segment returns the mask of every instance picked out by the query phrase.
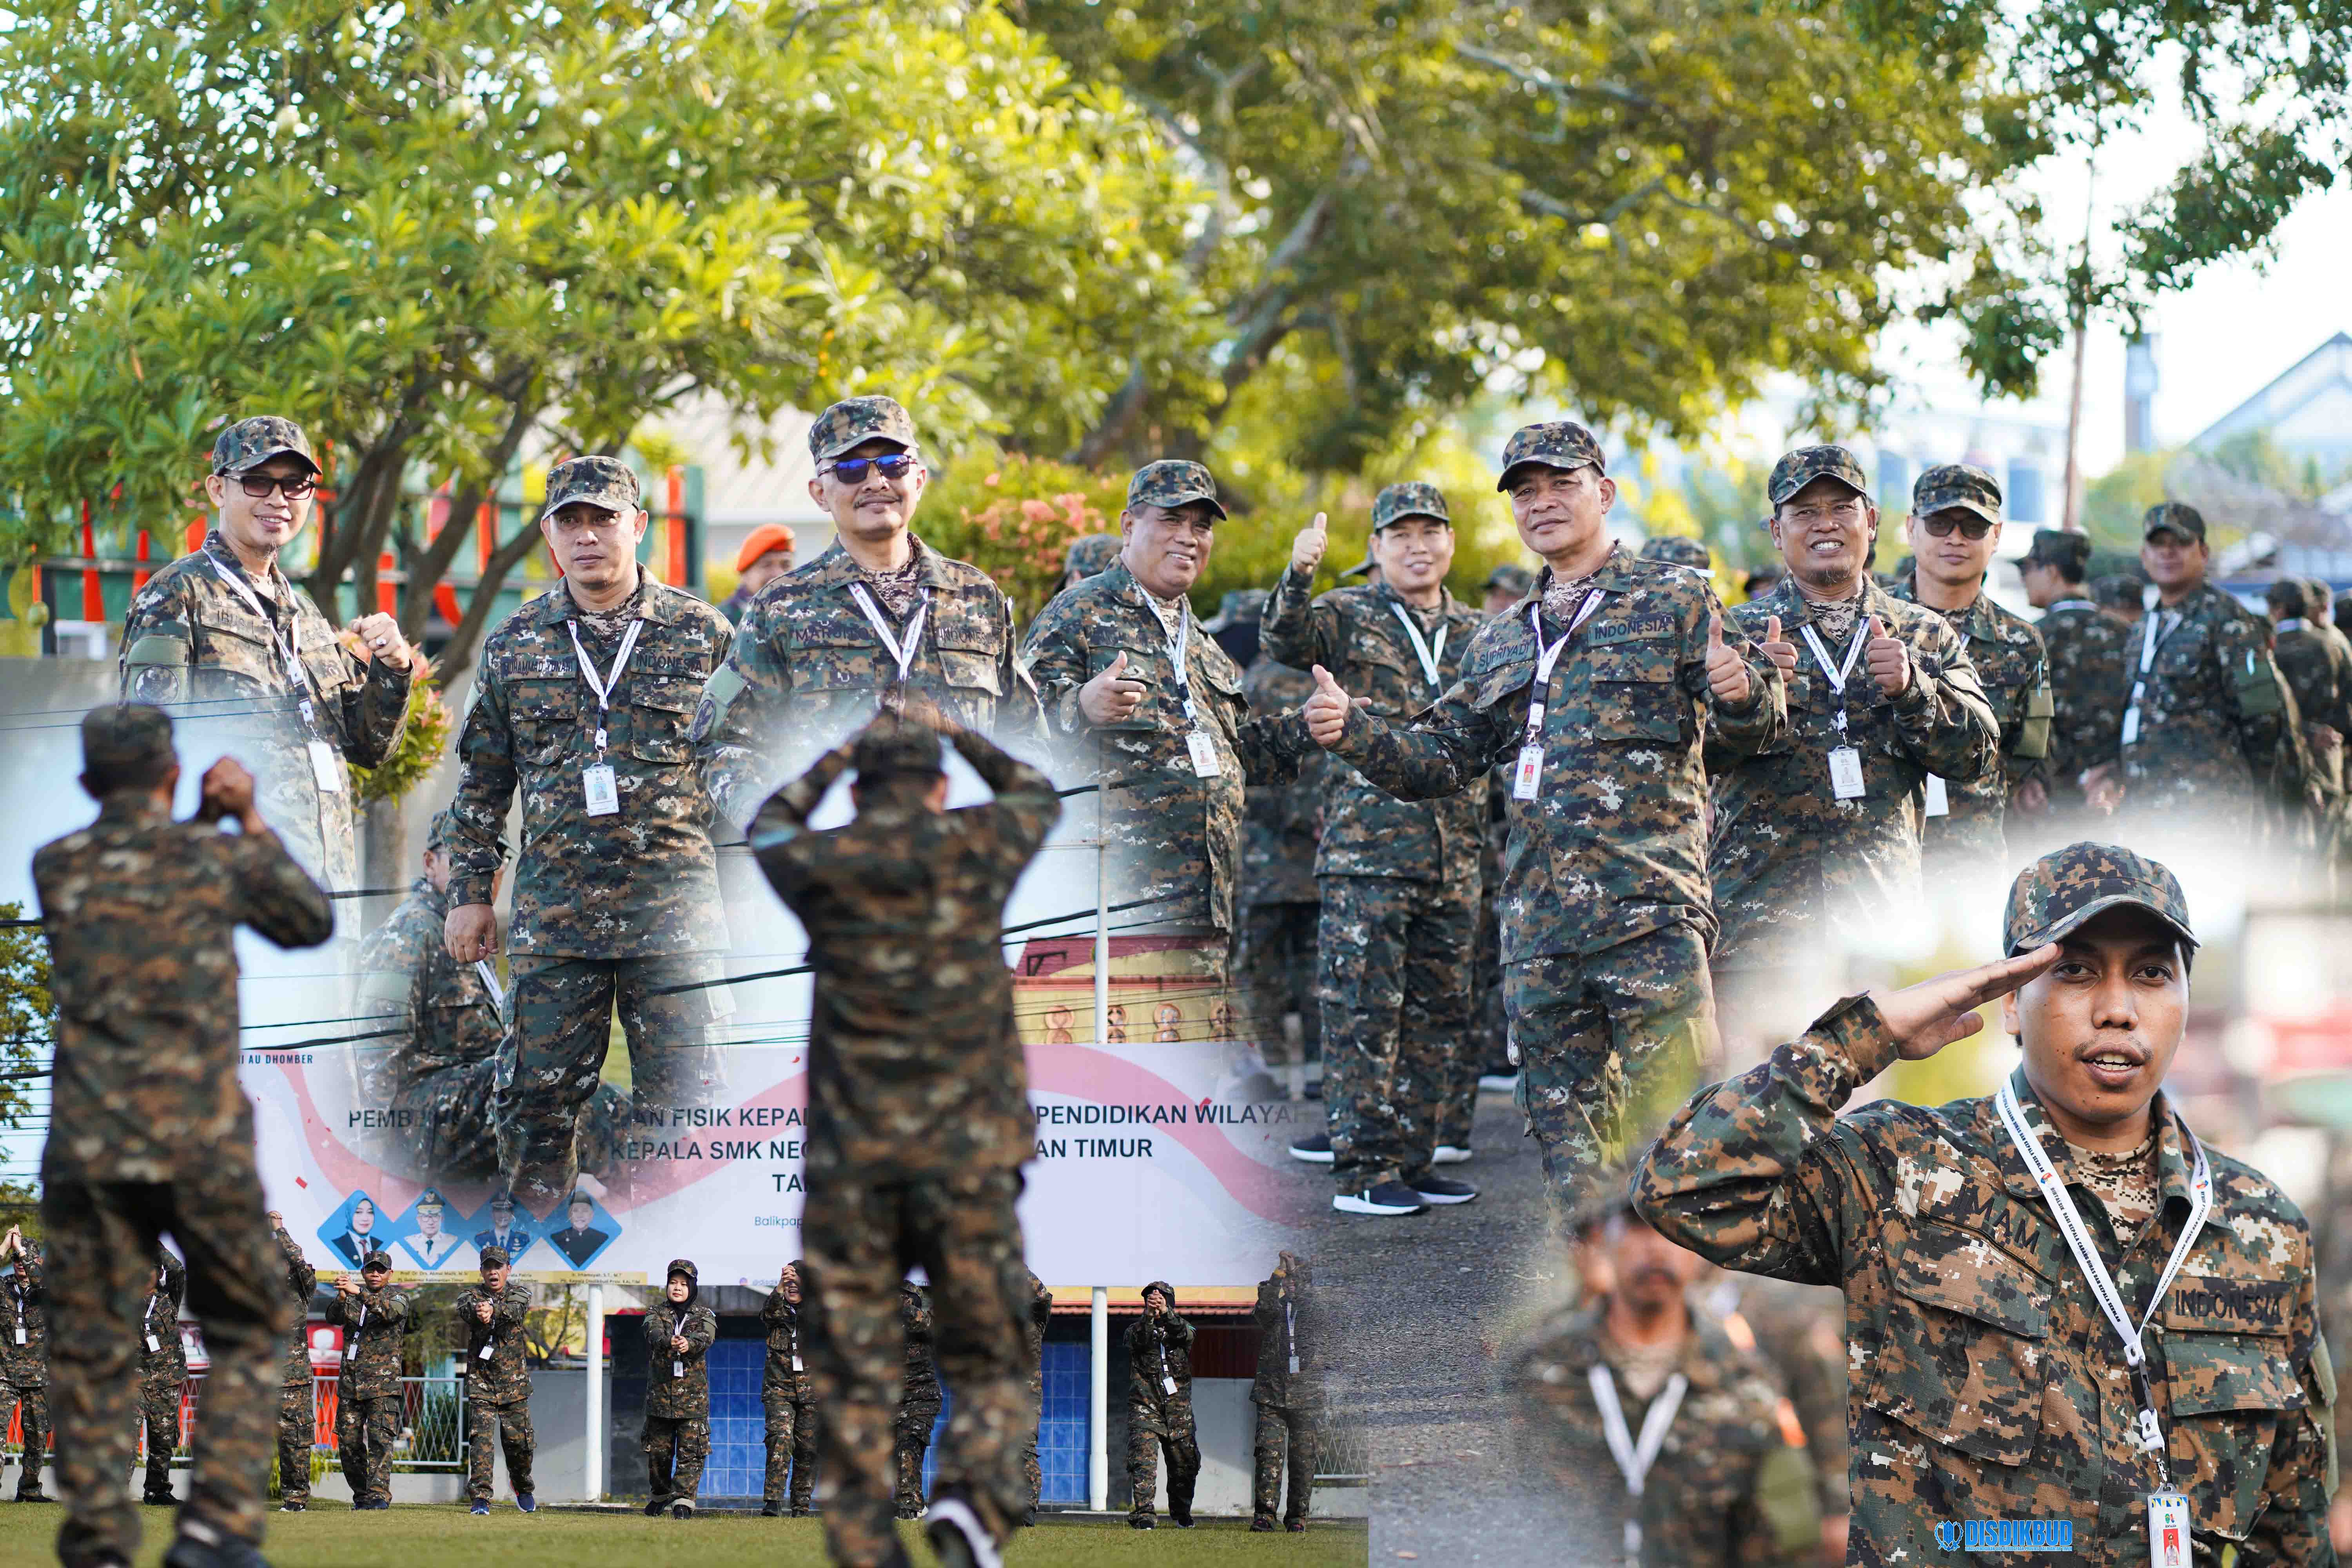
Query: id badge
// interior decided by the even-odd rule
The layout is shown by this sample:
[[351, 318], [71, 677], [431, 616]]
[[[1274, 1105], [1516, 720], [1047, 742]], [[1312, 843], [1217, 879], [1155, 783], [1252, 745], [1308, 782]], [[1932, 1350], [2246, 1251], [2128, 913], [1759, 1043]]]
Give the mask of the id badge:
[[2190, 1568], [2190, 1529], [2188, 1500], [2180, 1493], [2169, 1491], [2151, 1493], [2147, 1501], [2150, 1568]]
[[2139, 727], [2139, 710], [2136, 706], [2127, 709], [2123, 720], [2120, 736], [2120, 744], [2126, 747], [2135, 743], [2138, 736]]
[[26, 1328], [20, 1325], [15, 1329], [15, 1342], [18, 1345], [24, 1345], [27, 1343], [27, 1336]]
[[1163, 1385], [1166, 1393], [1172, 1394], [1177, 1392], [1177, 1382], [1171, 1376], [1163, 1376]]
[[1291, 1375], [1297, 1375], [1300, 1372], [1300, 1362], [1298, 1357], [1294, 1354], [1288, 1358], [1288, 1371]]
[[614, 815], [619, 811], [615, 776], [613, 767], [606, 763], [595, 763], [583, 770], [583, 778], [586, 814], [592, 817]]
[[1195, 775], [1202, 778], [1217, 777], [1221, 772], [1221, 764], [1213, 741], [1204, 731], [1195, 729], [1187, 731], [1186, 740], [1191, 763]]
[[802, 1359], [799, 1355], [795, 1354], [791, 1357], [791, 1367], [793, 1372], [800, 1373], [803, 1370]]
[[1948, 791], [1946, 782], [1941, 776], [1930, 773], [1925, 777], [1925, 816], [1928, 817], [1947, 816], [1949, 813]]
[[1518, 753], [1513, 777], [1512, 798], [1527, 802], [1538, 798], [1544, 751], [1539, 743], [1529, 743], [1522, 746]]
[[160, 1342], [157, 1336], [152, 1333], [145, 1336], [145, 1347], [149, 1352], [160, 1352]]
[[494, 1342], [486, 1342], [478, 1352], [478, 1359], [488, 1361], [493, 1359]]
[[673, 1379], [682, 1379], [685, 1375], [685, 1367], [683, 1362], [673, 1360]]
[[1850, 746], [1838, 746], [1826, 753], [1834, 799], [1850, 800], [1862, 798], [1865, 793], [1861, 758], [1858, 750]]
[[308, 752], [317, 786], [322, 793], [338, 794], [343, 791], [343, 784], [335, 750], [324, 741], [314, 739], [308, 742]]

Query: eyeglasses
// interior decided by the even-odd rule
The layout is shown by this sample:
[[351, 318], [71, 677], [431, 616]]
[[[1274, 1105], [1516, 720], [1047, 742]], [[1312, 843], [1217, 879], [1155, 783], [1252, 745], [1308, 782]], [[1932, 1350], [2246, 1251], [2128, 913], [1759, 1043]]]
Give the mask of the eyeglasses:
[[1957, 529], [1965, 539], [1972, 542], [1983, 540], [1995, 525], [1990, 521], [1972, 514], [1959, 519], [1939, 514], [1922, 519], [1921, 525], [1929, 535], [1937, 538], [1948, 538]]
[[274, 489], [289, 500], [307, 500], [316, 492], [316, 475], [273, 476], [248, 472], [236, 477], [236, 481], [247, 498], [258, 500], [268, 498]]
[[904, 477], [919, 465], [919, 458], [908, 453], [893, 453], [869, 458], [846, 458], [836, 459], [823, 471], [831, 473], [842, 483], [854, 486], [864, 482], [870, 469], [879, 471], [884, 478], [895, 480]]

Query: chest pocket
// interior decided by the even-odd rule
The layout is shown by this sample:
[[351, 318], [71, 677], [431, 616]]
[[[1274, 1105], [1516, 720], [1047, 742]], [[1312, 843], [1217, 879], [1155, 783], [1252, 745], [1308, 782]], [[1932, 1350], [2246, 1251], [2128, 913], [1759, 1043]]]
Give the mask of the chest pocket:
[[2282, 1426], [2307, 1403], [2292, 1363], [2287, 1334], [2297, 1282], [2292, 1279], [2200, 1276], [2184, 1273], [2166, 1298], [2153, 1339], [2160, 1348], [2168, 1406], [2166, 1428], [2172, 1476], [2189, 1491], [2198, 1526], [2230, 1540], [2242, 1540], [2268, 1502], [2262, 1487]]
[[1389, 718], [1416, 712], [1428, 702], [1427, 684], [1413, 656], [1406, 650], [1368, 642], [1350, 661], [1354, 668], [1341, 679], [1352, 694], [1371, 698], [1371, 711]]
[[2049, 1376], [2050, 1287], [2045, 1279], [1983, 1237], [1960, 1227], [1921, 1220], [1887, 1237], [1886, 1249], [1891, 1287], [1882, 1352], [1868, 1363], [1862, 1402], [1937, 1444], [1981, 1460], [2014, 1467], [2029, 1458], [2039, 1434], [2044, 1385]]
[[319, 698], [331, 707], [339, 703], [343, 693], [352, 683], [349, 664], [339, 646], [328, 641], [322, 645], [304, 647], [299, 655]]
[[1108, 725], [1088, 725], [1092, 728], [1113, 731], [1150, 731], [1164, 728], [1177, 731], [1185, 727], [1180, 700], [1168, 673], [1165, 650], [1147, 650], [1140, 647], [1097, 643], [1088, 647], [1087, 654], [1087, 680], [1106, 672], [1124, 653], [1127, 676], [1143, 679], [1148, 683], [1141, 701], [1129, 719]]
[[995, 700], [1004, 694], [999, 659], [1003, 639], [1001, 621], [978, 604], [966, 605], [945, 597], [934, 602], [935, 633], [930, 638], [946, 685], [961, 692]]
[[[2157, 674], [2175, 682], [2197, 676], [2207, 656], [2209, 640], [2203, 626], [2186, 623], [2162, 640], [2153, 668]], [[2130, 671], [2137, 676], [2141, 645], [2137, 638], [2128, 649]]]
[[666, 765], [684, 764], [691, 757], [690, 731], [701, 685], [688, 672], [648, 670], [635, 673], [627, 687], [631, 725], [630, 752], [638, 760]]
[[518, 764], [550, 765], [573, 744], [580, 729], [582, 689], [577, 676], [568, 679], [532, 678], [511, 682], [508, 711], [515, 761]]
[[1534, 662], [1520, 650], [1506, 646], [1489, 645], [1475, 659], [1465, 663], [1459, 677], [1467, 701], [1475, 710], [1489, 711], [1528, 686], [1533, 677]]
[[1675, 742], [1684, 739], [1682, 704], [1678, 696], [1675, 638], [1654, 634], [1633, 637], [1608, 628], [1599, 628], [1582, 654], [1591, 686], [1594, 732], [1604, 740]]

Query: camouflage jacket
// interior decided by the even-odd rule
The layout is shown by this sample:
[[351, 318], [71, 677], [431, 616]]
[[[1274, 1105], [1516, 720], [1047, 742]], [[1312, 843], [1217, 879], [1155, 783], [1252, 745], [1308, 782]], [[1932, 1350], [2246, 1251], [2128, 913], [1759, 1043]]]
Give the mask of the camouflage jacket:
[[[1140, 1316], [1126, 1329], [1124, 1341], [1130, 1371], [1129, 1404], [1154, 1409], [1190, 1403], [1193, 1379], [1191, 1353], [1195, 1333], [1194, 1325], [1172, 1310], [1160, 1317]], [[1164, 1380], [1173, 1380], [1172, 1391]]]
[[[1709, 618], [1722, 608], [1704, 579], [1683, 568], [1632, 557], [1618, 549], [1590, 580], [1606, 595], [1559, 658], [1544, 702], [1542, 771], [1536, 801], [1510, 799], [1498, 914], [1502, 962], [1509, 964], [1552, 954], [1590, 954], [1680, 922], [1715, 930], [1704, 843], [1706, 782], [1701, 750], [1733, 756], [1784, 742], [1788, 723], [1780, 673], [1725, 623], [1725, 637], [1748, 662], [1752, 688], [1746, 706], [1731, 710], [1713, 700], [1705, 669]], [[1485, 804], [1490, 767], [1515, 760], [1522, 745], [1538, 655], [1528, 609], [1486, 620], [1465, 650], [1460, 680], [1407, 727], [1352, 714], [1334, 752], [1381, 787], [1406, 799], [1459, 795], [1475, 807]], [[1538, 605], [1552, 577], [1546, 567], [1528, 602]], [[1567, 628], [1546, 622], [1545, 638], [1555, 639]]]
[[[706, 683], [692, 734], [723, 820], [742, 826], [773, 789], [803, 771], [814, 757], [859, 731], [875, 714], [881, 693], [898, 680], [898, 667], [850, 590], [863, 574], [838, 542], [762, 592], [747, 613], [725, 664]], [[929, 598], [919, 647], [908, 668], [908, 686], [929, 696], [949, 719], [1026, 752], [1041, 747], [1036, 693], [1018, 664], [1011, 604], [994, 580], [977, 567], [940, 555], [910, 535]]]
[[[1946, 782], [1947, 814], [1924, 819], [1923, 846], [1927, 854], [1958, 858], [1987, 856], [2005, 866], [2004, 812], [2016, 787], [2044, 771], [2054, 707], [2044, 646], [2034, 626], [1979, 593], [1963, 612], [1938, 612], [1961, 636], [1969, 659], [1998, 726], [2000, 766], [1968, 783]], [[1917, 604], [1916, 577], [1906, 577], [1889, 591], [1894, 598]]]
[[[1043, 700], [1048, 727], [1075, 772], [1103, 787], [1097, 799], [1109, 845], [1109, 901], [1134, 906], [1126, 920], [1171, 929], [1233, 930], [1245, 785], [1292, 783], [1310, 742], [1297, 716], [1248, 718], [1239, 668], [1183, 605], [1189, 625], [1185, 666], [1196, 711], [1217, 752], [1219, 772], [1210, 778], [1195, 776], [1185, 737], [1190, 727], [1179, 698], [1168, 638], [1144, 592], [1124, 565], [1117, 564], [1056, 595], [1034, 622], [1022, 654]], [[1080, 710], [1080, 689], [1125, 654], [1128, 675], [1149, 686], [1137, 712], [1119, 723], [1096, 727]]]
[[506, 1028], [498, 1005], [473, 963], [461, 963], [449, 957], [444, 940], [447, 898], [422, 876], [412, 886], [408, 896], [361, 945], [359, 962], [365, 1011], [399, 1015], [407, 1030], [394, 1054], [385, 1096], [396, 1095], [438, 1071], [490, 1059], [496, 1053]]
[[[1850, 1364], [1853, 1562], [1945, 1562], [1932, 1533], [1939, 1520], [2073, 1519], [2080, 1563], [2147, 1563], [2146, 1500], [2158, 1478], [2135, 1436], [2137, 1401], [2113, 1333], [1989, 1097], [1929, 1109], [1885, 1099], [1839, 1118], [1850, 1097], [1895, 1059], [1895, 1045], [1869, 999], [1845, 999], [1754, 1070], [1694, 1096], [1652, 1147], [1636, 1176], [1635, 1202], [1662, 1234], [1727, 1267], [1844, 1290]], [[2169, 1449], [2170, 1478], [2189, 1497], [2199, 1561], [2218, 1561], [2226, 1542], [2247, 1566], [2330, 1561], [2326, 1515], [2334, 1379], [2317, 1328], [2311, 1238], [2303, 1215], [2260, 1173], [2210, 1150], [2215, 1206], [2148, 1331], [2149, 1362]], [[2020, 1068], [2011, 1081], [2137, 1317], [2189, 1212], [2189, 1159], [2165, 1098], [2158, 1096], [2161, 1210], [2133, 1246], [2120, 1249], [2102, 1203], [2078, 1183]]]
[[[256, 777], [257, 808], [304, 868], [332, 889], [356, 889], [358, 875], [350, 766], [379, 767], [397, 746], [404, 728], [411, 674], [349, 653], [313, 601], [272, 563], [267, 622], [234, 583], [250, 591], [251, 580], [216, 528], [197, 550], [156, 572], [129, 606], [119, 662], [121, 700], [163, 706], [183, 725], [181, 749], [215, 744], [247, 765]], [[309, 749], [313, 731], [331, 750], [340, 790], [321, 791]], [[303, 669], [299, 684], [290, 673], [281, 647], [291, 643]]]
[[[1320, 754], [1302, 760], [1296, 780], [1286, 784], [1256, 784], [1246, 787], [1238, 903], [1244, 907], [1276, 903], [1316, 903], [1319, 899], [1315, 881], [1316, 861], [1325, 817], [1324, 762]], [[1297, 711], [1314, 691], [1311, 676], [1262, 655], [1244, 675], [1244, 694], [1251, 711], [1263, 717]]]
[[921, 1290], [909, 1289], [901, 1290], [900, 1304], [903, 1352], [902, 1403], [940, 1400], [940, 1393], [933, 1349], [934, 1316], [929, 1298]]
[[238, 1081], [238, 971], [232, 934], [240, 923], [283, 948], [317, 945], [333, 931], [330, 900], [270, 833], [247, 837], [195, 821], [175, 822], [146, 798], [125, 792], [105, 800], [94, 823], [42, 847], [34, 856], [33, 871], [54, 968], [49, 986], [58, 1013], [49, 1130], [42, 1159], [45, 1181], [170, 1183], [185, 1169], [254, 1163], [253, 1108]]
[[341, 1396], [364, 1398], [398, 1396], [410, 1304], [406, 1292], [389, 1284], [378, 1290], [361, 1289], [357, 1295], [347, 1295], [339, 1289], [329, 1299], [323, 1320], [345, 1328], [339, 1385]]
[[1060, 814], [1051, 779], [974, 733], [961, 731], [951, 742], [997, 795], [990, 805], [939, 813], [877, 802], [842, 827], [810, 832], [806, 817], [849, 762], [847, 747], [836, 748], [762, 806], [751, 828], [751, 846], [769, 881], [809, 933], [808, 963], [815, 973], [810, 1044], [808, 1169], [911, 1176], [1020, 1165], [1033, 1152], [1034, 1127], [1002, 933], [1003, 904]]
[[2291, 705], [2272, 655], [2268, 624], [2209, 583], [2175, 605], [2144, 612], [2124, 642], [2126, 705], [2135, 684], [2141, 688], [2137, 737], [2118, 742], [2127, 810], [2189, 810], [2215, 805], [2244, 811], [2267, 799], [2292, 806], [2303, 804], [2309, 768], [2304, 742], [2290, 720]]
[[[451, 807], [449, 904], [490, 903], [494, 876], [506, 852], [503, 823], [519, 786], [522, 796], [522, 847], [515, 882], [509, 950], [517, 955], [619, 959], [718, 950], [727, 942], [709, 826], [712, 810], [688, 736], [703, 683], [724, 655], [732, 631], [709, 605], [647, 578], [643, 585], [644, 625], [604, 721], [619, 802], [618, 813], [591, 817], [584, 798], [583, 771], [596, 762], [597, 702], [579, 667], [570, 633], [572, 601], [562, 584], [514, 612], [487, 640], [457, 752], [463, 766]], [[604, 679], [617, 651], [583, 632], [582, 640]]]
[[1254, 1404], [1306, 1408], [1318, 1408], [1323, 1401], [1323, 1371], [1319, 1354], [1324, 1327], [1324, 1311], [1319, 1293], [1312, 1288], [1297, 1289], [1290, 1281], [1269, 1279], [1259, 1283], [1252, 1320], [1259, 1336], [1255, 1373], [1250, 1397]]
[[177, 1320], [186, 1284], [185, 1264], [166, 1251], [160, 1258], [163, 1278], [160, 1287], [151, 1283], [141, 1327], [141, 1370], [151, 1376], [169, 1372], [184, 1378], [186, 1363]]
[[762, 1384], [763, 1392], [785, 1391], [803, 1400], [814, 1394], [814, 1374], [807, 1364], [799, 1307], [788, 1301], [781, 1287], [771, 1289], [760, 1313], [765, 1330], [766, 1350]]
[[309, 1386], [315, 1379], [308, 1342], [308, 1316], [316, 1288], [316, 1271], [287, 1231], [280, 1226], [273, 1235], [287, 1268], [287, 1289], [292, 1303], [292, 1331], [281, 1368], [281, 1385], [288, 1387]]
[[[478, 1282], [463, 1289], [453, 1310], [453, 1342], [464, 1347], [459, 1370], [467, 1378], [467, 1394], [472, 1402], [502, 1404], [527, 1399], [532, 1387], [524, 1330], [531, 1296], [526, 1286], [511, 1281], [496, 1296]], [[486, 1324], [476, 1316], [476, 1307], [486, 1300], [493, 1306], [491, 1320]]]
[[[48, 1327], [47, 1292], [43, 1264], [21, 1250], [9, 1260], [11, 1271], [0, 1276], [0, 1376], [19, 1386], [45, 1386], [47, 1380]], [[25, 1342], [16, 1342], [20, 1331]]]
[[1734, 1289], [1723, 1318], [1726, 1334], [1738, 1349], [1752, 1350], [1776, 1375], [1787, 1393], [1802, 1431], [1819, 1492], [1819, 1512], [1827, 1517], [1843, 1516], [1848, 1512], [1847, 1352], [1843, 1331], [1844, 1302], [1838, 1291], [1750, 1275], [1730, 1274], [1723, 1278]]
[[2124, 670], [2128, 628], [2088, 601], [2070, 599], [2053, 604], [2037, 625], [2047, 652], [2053, 710], [2046, 779], [2053, 805], [2076, 809], [2084, 804], [2080, 774], [2117, 754], [2123, 710], [2129, 687]]
[[[645, 1331], [648, 1360], [645, 1412], [647, 1416], [667, 1419], [709, 1419], [709, 1388], [706, 1354], [719, 1333], [716, 1315], [709, 1307], [693, 1301], [682, 1309], [665, 1299], [646, 1313]], [[670, 1341], [681, 1336], [688, 1345], [683, 1354], [675, 1352]]]
[[[2326, 725], [2352, 743], [2352, 656], [2345, 653], [2326, 628], [2290, 621], [2280, 625], [2276, 632], [2274, 661], [2294, 700], [2298, 715], [2306, 726]], [[2323, 761], [2318, 746], [2310, 746], [2315, 771], [2326, 796], [2340, 795], [2344, 788], [2343, 756], [2339, 747], [2331, 763]]]
[[[1268, 655], [1303, 670], [1320, 663], [1353, 698], [1369, 698], [1368, 713], [1397, 724], [1408, 721], [1454, 686], [1484, 616], [1445, 594], [1443, 602], [1442, 643], [1433, 648], [1440, 678], [1431, 681], [1398, 615], [1404, 603], [1383, 584], [1340, 587], [1309, 602], [1311, 577], [1286, 568], [1265, 607], [1260, 634]], [[1326, 816], [1315, 869], [1318, 875], [1389, 876], [1438, 881], [1467, 891], [1478, 887], [1486, 803], [1477, 791], [1465, 790], [1424, 799], [1400, 799], [1342, 764], [1325, 786]]]
[[1033, 1387], [1041, 1386], [1044, 1347], [1049, 1331], [1054, 1301], [1052, 1292], [1032, 1270], [1027, 1276], [1031, 1298], [1024, 1326], [1025, 1364], [1029, 1371]]
[[[1709, 742], [1716, 816], [1708, 856], [1723, 931], [1713, 955], [1717, 968], [1772, 965], [1822, 921], [1843, 929], [1895, 910], [1910, 910], [1919, 895], [1923, 784], [1931, 772], [1952, 784], [1969, 783], [1997, 770], [1999, 729], [1958, 633], [1941, 616], [1894, 598], [1864, 574], [1863, 615], [1874, 616], [1911, 651], [1913, 679], [1901, 696], [1887, 698], [1858, 658], [1846, 685], [1844, 740], [1832, 723], [1841, 701], [1800, 629], [1814, 621], [1813, 610], [1790, 580], [1729, 613], [1743, 636], [1760, 637], [1775, 615], [1800, 655], [1786, 692], [1790, 724], [1785, 738], [1740, 758]], [[1832, 793], [1827, 753], [1843, 742], [1860, 752], [1864, 796], [1839, 801]], [[1824, 640], [1842, 663], [1849, 648]]]
[[1630, 1495], [1609, 1447], [1591, 1378], [1593, 1366], [1610, 1364], [1628, 1434], [1639, 1434], [1656, 1398], [1643, 1399], [1622, 1379], [1602, 1327], [1606, 1300], [1554, 1316], [1513, 1358], [1510, 1378], [1518, 1396], [1520, 1433], [1529, 1457], [1567, 1492], [1592, 1489], [1604, 1510], [1595, 1521], [1596, 1539], [1615, 1542], [1629, 1517], [1641, 1526], [1642, 1562], [1682, 1568], [1796, 1568], [1814, 1563], [1821, 1546], [1811, 1462], [1780, 1419], [1780, 1393], [1760, 1361], [1738, 1350], [1717, 1325], [1694, 1315], [1676, 1371], [1688, 1382], [1638, 1500]]

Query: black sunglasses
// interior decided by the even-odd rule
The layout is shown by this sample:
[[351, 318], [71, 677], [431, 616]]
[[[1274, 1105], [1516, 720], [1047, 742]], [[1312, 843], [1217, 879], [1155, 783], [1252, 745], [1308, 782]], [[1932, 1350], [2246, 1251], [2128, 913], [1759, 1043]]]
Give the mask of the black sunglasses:
[[871, 469], [878, 470], [886, 479], [896, 479], [902, 478], [919, 465], [919, 459], [908, 453], [892, 453], [871, 458], [846, 458], [836, 459], [824, 471], [832, 473], [840, 482], [850, 485], [861, 484]]
[[1995, 525], [1981, 517], [1970, 515], [1959, 520], [1938, 516], [1922, 519], [1922, 526], [1928, 534], [1937, 538], [1948, 538], [1957, 529], [1968, 541], [1981, 541]]
[[236, 481], [247, 497], [257, 500], [268, 498], [274, 488], [289, 500], [307, 499], [316, 491], [316, 475], [276, 476], [248, 473], [236, 477]]

